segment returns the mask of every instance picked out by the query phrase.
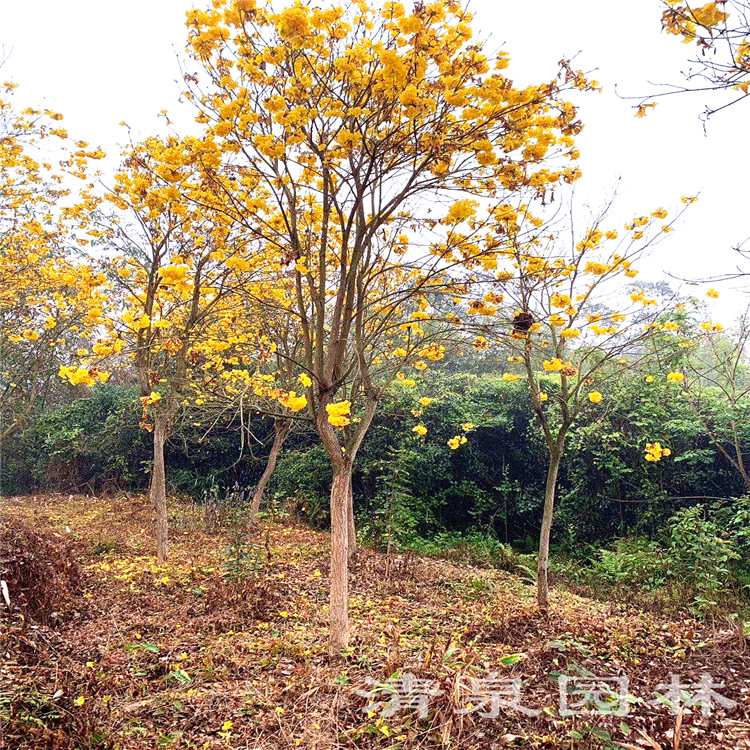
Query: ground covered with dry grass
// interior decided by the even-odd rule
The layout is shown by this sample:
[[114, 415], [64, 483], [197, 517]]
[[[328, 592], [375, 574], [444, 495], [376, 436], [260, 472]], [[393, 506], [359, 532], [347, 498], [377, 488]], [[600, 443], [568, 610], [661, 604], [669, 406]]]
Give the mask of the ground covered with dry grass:
[[[152, 556], [152, 514], [145, 498], [128, 496], [106, 499], [67, 495], [4, 499], [0, 574], [8, 583], [10, 608], [3, 603], [0, 680], [0, 747], [17, 749], [170, 748], [569, 748], [750, 748], [750, 643], [728, 621], [699, 622], [685, 617], [657, 615], [556, 590], [549, 616], [539, 614], [530, 582], [504, 572], [456, 565], [443, 560], [359, 551], [351, 572], [352, 649], [340, 660], [326, 656], [328, 536], [295, 523], [262, 523], [256, 528], [206, 518], [198, 506], [173, 503], [171, 560], [160, 567]], [[560, 715], [560, 685], [562, 677], [597, 678], [628, 677], [627, 715]], [[684, 685], [698, 684], [707, 673], [733, 707], [714, 703], [708, 717], [696, 706], [652, 705], [657, 685], [668, 683], [675, 673]], [[482, 680], [494, 672], [499, 680], [520, 679], [520, 705], [540, 712], [532, 717], [505, 705], [496, 718], [481, 718], [472, 699], [472, 678]], [[367, 699], [357, 691], [377, 691], [392, 678], [391, 687], [406, 672], [441, 694], [428, 696], [426, 717], [384, 692]], [[385, 702], [368, 712], [362, 709], [376, 699]]]

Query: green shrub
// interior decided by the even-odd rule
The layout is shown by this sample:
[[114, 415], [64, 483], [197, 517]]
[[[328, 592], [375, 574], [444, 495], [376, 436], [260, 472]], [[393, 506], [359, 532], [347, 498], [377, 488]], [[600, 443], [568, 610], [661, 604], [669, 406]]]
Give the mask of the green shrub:
[[616, 594], [618, 588], [637, 591], [663, 592], [664, 597], [688, 606], [697, 613], [704, 614], [726, 605], [730, 606], [749, 591], [747, 561], [738, 551], [747, 543], [748, 528], [744, 521], [748, 503], [743, 499], [728, 505], [722, 502], [717, 507], [715, 519], [711, 517], [711, 509], [698, 505], [683, 509], [674, 514], [660, 531], [658, 541], [640, 537], [620, 538], [599, 551], [589, 565], [581, 567], [580, 560], [555, 561], [554, 569], [570, 580], [606, 589], [610, 594]]
[[11, 447], [3, 447], [4, 469], [2, 479], [4, 492], [7, 484], [21, 491], [32, 491], [38, 488], [72, 491], [100, 491], [110, 486], [125, 488], [143, 488], [147, 483], [147, 462], [150, 457], [150, 437], [139, 427], [140, 408], [137, 389], [131, 386], [100, 385], [85, 397], [40, 415], [32, 425], [21, 433]]
[[734, 541], [720, 530], [714, 522], [707, 519], [704, 506], [698, 505], [680, 511], [673, 516], [666, 528], [665, 559], [670, 576], [695, 591], [694, 604], [697, 609], [706, 611], [717, 606], [721, 595], [730, 592], [734, 587], [732, 564], [740, 558], [734, 547]]
[[665, 568], [664, 553], [656, 542], [640, 538], [626, 538], [617, 540], [609, 547], [599, 551], [599, 557], [591, 565], [591, 575], [609, 584], [636, 584], [647, 591], [662, 586], [665, 582], [668, 574]]
[[532, 580], [536, 577], [535, 569], [536, 555], [518, 553], [513, 547], [494, 538], [478, 532], [467, 534], [452, 532], [439, 534], [429, 540], [414, 539], [409, 547], [415, 552], [438, 556], [459, 563], [483, 567], [489, 567], [513, 573]]

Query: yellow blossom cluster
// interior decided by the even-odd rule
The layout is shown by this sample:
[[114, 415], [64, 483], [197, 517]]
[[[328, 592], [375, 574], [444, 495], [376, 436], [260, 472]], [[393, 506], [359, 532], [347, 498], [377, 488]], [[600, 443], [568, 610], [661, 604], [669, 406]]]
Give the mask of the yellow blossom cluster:
[[464, 434], [460, 436], [455, 436], [447, 441], [447, 445], [453, 450], [457, 450], [459, 447], [468, 441]]
[[307, 399], [305, 395], [297, 395], [295, 391], [291, 391], [283, 394], [278, 397], [279, 403], [294, 412], [299, 412], [307, 406]]
[[111, 374], [94, 368], [90, 369], [82, 368], [74, 366], [61, 366], [58, 373], [60, 377], [74, 386], [83, 385], [90, 387], [94, 385], [98, 382], [102, 383], [107, 381]]
[[667, 457], [671, 455], [671, 449], [662, 447], [661, 442], [656, 442], [652, 443], [647, 443], [645, 450], [645, 457], [648, 462], [658, 462], [663, 457]]
[[327, 421], [335, 427], [342, 428], [348, 425], [351, 421], [349, 417], [351, 407], [351, 403], [349, 400], [330, 404], [326, 406], [327, 416], [328, 414]]

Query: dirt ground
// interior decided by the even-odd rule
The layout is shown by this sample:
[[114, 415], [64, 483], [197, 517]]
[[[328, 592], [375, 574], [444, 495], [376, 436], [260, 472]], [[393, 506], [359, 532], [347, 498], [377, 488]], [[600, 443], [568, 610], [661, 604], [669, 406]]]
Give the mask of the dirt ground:
[[[0, 748], [26, 749], [277, 748], [651, 748], [669, 750], [750, 748], [750, 644], [733, 623], [660, 615], [555, 590], [548, 617], [537, 612], [533, 586], [509, 573], [457, 565], [432, 557], [394, 556], [361, 549], [353, 562], [350, 583], [352, 647], [340, 660], [327, 658], [328, 536], [292, 522], [260, 524], [252, 528], [206, 516], [200, 507], [172, 502], [170, 560], [161, 567], [153, 558], [152, 509], [143, 497], [54, 496], [4, 498], [2, 506], [3, 534], [39, 533], [48, 545], [28, 591], [9, 589], [10, 608], [1, 603]], [[34, 615], [34, 587], [49, 589]], [[0, 550], [0, 564], [8, 568], [12, 547]]]

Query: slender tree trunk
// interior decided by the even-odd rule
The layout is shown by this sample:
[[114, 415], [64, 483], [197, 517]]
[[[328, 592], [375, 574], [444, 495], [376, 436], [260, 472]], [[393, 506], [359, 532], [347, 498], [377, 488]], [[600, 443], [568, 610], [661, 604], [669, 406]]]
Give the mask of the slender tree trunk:
[[348, 588], [349, 546], [350, 535], [353, 531], [353, 515], [350, 511], [352, 498], [352, 475], [355, 457], [363, 439], [372, 421], [377, 406], [378, 394], [368, 395], [362, 419], [354, 436], [343, 451], [323, 409], [327, 402], [323, 401], [318, 416], [317, 431], [329, 454], [333, 470], [330, 507], [331, 511], [331, 561], [329, 582], [330, 592], [330, 610], [329, 653], [332, 658], [339, 657], [349, 644]]
[[274, 429], [275, 435], [268, 458], [266, 466], [254, 492], [251, 508], [251, 520], [255, 519], [259, 511], [263, 498], [265, 488], [275, 469], [282, 446], [288, 435], [291, 427], [291, 422], [287, 420], [274, 420]]
[[358, 548], [357, 543], [355, 522], [353, 508], [353, 499], [352, 476], [350, 472], [347, 494], [347, 517], [348, 539], [348, 555], [350, 559], [354, 556]]
[[168, 420], [165, 415], [156, 413], [154, 420], [153, 445], [153, 463], [151, 476], [150, 497], [156, 513], [157, 530], [157, 559], [162, 564], [166, 559], [168, 551], [168, 521], [164, 453], [164, 445], [166, 438]]
[[750, 489], [750, 478], [746, 470], [746, 469], [740, 440], [736, 421], [731, 421], [734, 448], [737, 461], [737, 466], [747, 489]]
[[339, 656], [342, 650], [347, 649], [349, 642], [348, 611], [348, 578], [349, 538], [348, 509], [350, 493], [352, 468], [350, 463], [346, 462], [342, 465], [334, 468], [334, 474], [331, 492], [331, 557], [330, 580], [330, 639], [329, 652], [331, 656]]
[[550, 457], [546, 481], [544, 506], [540, 537], [537, 567], [537, 595], [539, 607], [546, 612], [549, 606], [549, 591], [548, 578], [550, 537], [553, 520], [556, 488], [558, 475], [563, 449], [563, 445], [558, 441], [550, 451]]
[[20, 428], [22, 423], [20, 419], [16, 419], [9, 425], [0, 434], [0, 445], [2, 445], [5, 441], [16, 433]]

